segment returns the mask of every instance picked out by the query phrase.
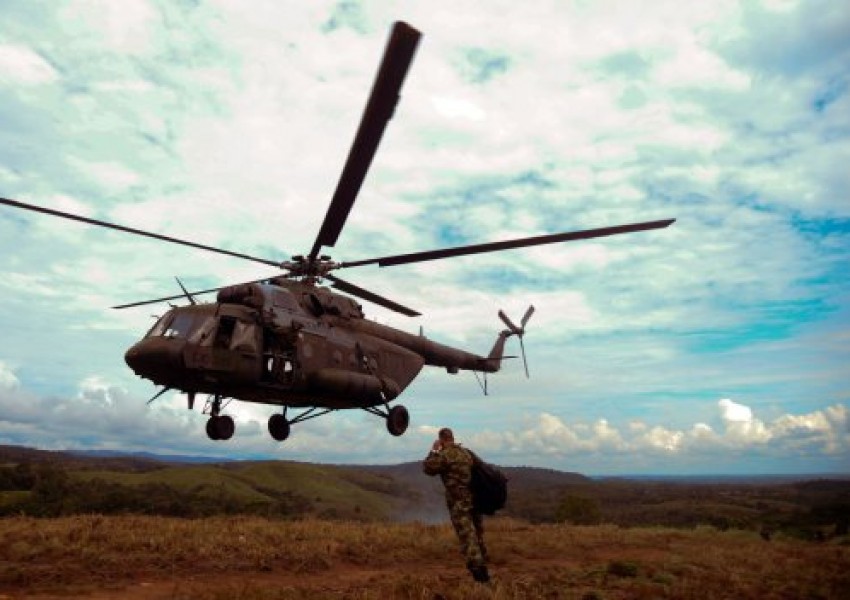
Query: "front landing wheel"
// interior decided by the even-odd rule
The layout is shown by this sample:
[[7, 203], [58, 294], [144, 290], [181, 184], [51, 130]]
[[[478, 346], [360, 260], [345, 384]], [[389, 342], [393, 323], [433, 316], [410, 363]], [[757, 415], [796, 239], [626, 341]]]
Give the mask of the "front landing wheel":
[[231, 416], [211, 416], [208, 420], [206, 426], [206, 431], [209, 438], [215, 441], [222, 441], [230, 439], [233, 435], [235, 430], [235, 424]]
[[268, 430], [273, 439], [277, 441], [284, 441], [289, 437], [291, 428], [290, 429], [290, 424], [282, 414], [273, 414], [268, 421]]
[[400, 436], [405, 433], [409, 425], [410, 420], [408, 411], [403, 405], [396, 405], [389, 410], [387, 414], [386, 421], [387, 428], [390, 434], [394, 436]]

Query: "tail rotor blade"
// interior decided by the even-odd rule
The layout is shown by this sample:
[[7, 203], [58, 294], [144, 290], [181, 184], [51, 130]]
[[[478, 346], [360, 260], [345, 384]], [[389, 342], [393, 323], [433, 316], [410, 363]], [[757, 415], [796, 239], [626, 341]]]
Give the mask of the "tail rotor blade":
[[527, 360], [526, 357], [526, 352], [524, 346], [523, 337], [519, 335], [519, 339], [521, 348], [521, 352], [523, 360], [526, 377], [530, 378]]
[[521, 327], [524, 331], [525, 326], [535, 310], [534, 306], [530, 305], [526, 312], [521, 320]]
[[498, 315], [499, 317], [512, 333], [518, 335], [522, 335], [522, 329], [516, 326], [506, 315], [503, 310], [499, 310]]

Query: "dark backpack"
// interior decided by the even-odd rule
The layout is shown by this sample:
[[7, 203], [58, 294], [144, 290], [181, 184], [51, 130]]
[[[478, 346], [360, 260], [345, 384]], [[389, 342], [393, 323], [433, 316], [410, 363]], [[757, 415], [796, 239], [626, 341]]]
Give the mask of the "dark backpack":
[[491, 515], [504, 507], [507, 499], [507, 485], [508, 479], [503, 472], [493, 465], [485, 462], [473, 452], [469, 451], [473, 461], [470, 486], [473, 498], [473, 511], [480, 514]]

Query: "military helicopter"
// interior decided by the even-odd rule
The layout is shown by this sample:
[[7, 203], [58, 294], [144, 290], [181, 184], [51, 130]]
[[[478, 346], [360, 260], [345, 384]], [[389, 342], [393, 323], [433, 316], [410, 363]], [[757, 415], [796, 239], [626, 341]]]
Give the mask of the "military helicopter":
[[[143, 338], [126, 351], [125, 361], [136, 374], [163, 387], [149, 402], [172, 390], [185, 393], [192, 411], [197, 393], [209, 395], [203, 414], [209, 414], [205, 432], [213, 440], [230, 440], [236, 428], [232, 417], [222, 412], [231, 400], [270, 404], [283, 408], [268, 419], [268, 432], [278, 442], [288, 439], [292, 425], [341, 409], [362, 409], [384, 419], [390, 435], [401, 436], [409, 426], [409, 412], [401, 404], [390, 405], [427, 365], [445, 368], [451, 375], [463, 370], [486, 374], [500, 370], [507, 338], [518, 336], [527, 375], [528, 370], [522, 338], [534, 308], [530, 306], [517, 324], [499, 310], [498, 315], [505, 325], [486, 357], [365, 319], [359, 303], [320, 284], [329, 281], [330, 287], [411, 317], [421, 313], [335, 276], [332, 271], [375, 264], [386, 267], [488, 252], [664, 228], [675, 221], [668, 219], [335, 263], [321, 248], [335, 246], [399, 98], [399, 92], [422, 34], [405, 22], [395, 22], [345, 166], [311, 251], [282, 262], [240, 253], [0, 197], [0, 204], [252, 261], [282, 269], [281, 276], [190, 293], [178, 279], [182, 294], [112, 307], [124, 308], [185, 298], [190, 304], [172, 307], [160, 317]], [[217, 292], [215, 303], [197, 303], [195, 295]]]

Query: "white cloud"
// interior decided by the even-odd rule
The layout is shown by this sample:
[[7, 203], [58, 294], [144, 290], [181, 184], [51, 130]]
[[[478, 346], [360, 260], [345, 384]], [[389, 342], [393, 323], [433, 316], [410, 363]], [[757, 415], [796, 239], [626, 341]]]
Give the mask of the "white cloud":
[[51, 83], [59, 77], [56, 70], [41, 56], [32, 49], [24, 46], [7, 44], [0, 44], [0, 81], [28, 85], [35, 85]]
[[4, 362], [0, 361], [0, 389], [11, 390], [18, 388], [20, 384], [12, 369], [7, 366]]
[[752, 411], [749, 407], [736, 403], [729, 399], [722, 399], [717, 403], [721, 410], [722, 417], [727, 424], [736, 423], [747, 423], [752, 421], [753, 417]]
[[111, 192], [121, 192], [132, 186], [140, 181], [139, 175], [132, 170], [121, 164], [113, 161], [97, 162], [93, 162], [75, 161], [77, 167], [81, 170], [87, 173], [102, 186]]
[[660, 453], [681, 458], [699, 459], [706, 451], [711, 454], [758, 449], [778, 458], [794, 459], [799, 452], [818, 451], [850, 457], [849, 413], [844, 405], [834, 405], [824, 410], [802, 415], [784, 415], [767, 424], [756, 418], [748, 406], [724, 398], [718, 404], [720, 415], [725, 424], [723, 431], [716, 432], [706, 423], [696, 423], [689, 429], [678, 429], [659, 424], [651, 426], [641, 421], [630, 421], [624, 430], [611, 425], [606, 419], [599, 419], [594, 424], [572, 423], [551, 413], [543, 413], [525, 429], [514, 432], [472, 434], [472, 443], [490, 453], [513, 460], [517, 457], [528, 456], [542, 450], [547, 454], [565, 457], [593, 454], [605, 450], [615, 453]]
[[118, 4], [105, 0], [72, 0], [62, 10], [64, 19], [71, 22], [85, 22], [97, 39], [102, 40], [114, 51], [129, 53], [140, 53], [148, 50], [152, 40], [152, 27], [157, 20], [154, 8], [145, 0], [125, 0]]
[[486, 115], [480, 107], [465, 99], [440, 96], [433, 96], [432, 101], [437, 112], [450, 118], [462, 118], [476, 121], [480, 121], [484, 119]]
[[642, 441], [650, 447], [673, 453], [678, 451], [684, 438], [683, 432], [679, 431], [672, 431], [660, 426], [656, 426], [651, 429], [643, 436]]
[[821, 449], [828, 454], [841, 454], [847, 451], [850, 440], [850, 415], [846, 406], [840, 405], [828, 406], [824, 411], [819, 411], [805, 415], [794, 415], [786, 414], [776, 420], [772, 428], [772, 433], [776, 438], [784, 440], [790, 444]]

